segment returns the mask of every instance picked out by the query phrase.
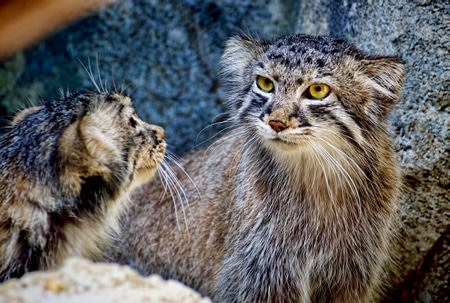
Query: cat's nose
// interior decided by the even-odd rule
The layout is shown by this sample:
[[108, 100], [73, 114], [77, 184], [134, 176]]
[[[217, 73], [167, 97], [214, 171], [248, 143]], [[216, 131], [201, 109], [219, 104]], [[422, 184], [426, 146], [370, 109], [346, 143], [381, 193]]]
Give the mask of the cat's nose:
[[270, 120], [268, 123], [271, 128], [277, 132], [283, 131], [283, 130], [287, 128], [287, 125], [281, 121], [279, 120]]
[[150, 133], [153, 137], [154, 141], [157, 142], [164, 140], [165, 136], [165, 132], [163, 128], [159, 126], [153, 125], [148, 125], [148, 129]]

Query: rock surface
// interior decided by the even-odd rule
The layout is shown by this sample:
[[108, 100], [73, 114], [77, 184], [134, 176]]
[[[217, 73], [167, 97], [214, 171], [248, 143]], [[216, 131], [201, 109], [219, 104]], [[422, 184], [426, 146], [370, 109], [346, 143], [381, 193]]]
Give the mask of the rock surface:
[[392, 113], [392, 130], [405, 181], [405, 191], [402, 207], [402, 228], [400, 232], [400, 241], [395, 249], [399, 257], [400, 270], [396, 275], [388, 274], [393, 288], [388, 294], [386, 301], [405, 302], [449, 302], [450, 273], [448, 269], [450, 226], [450, 137], [450, 91], [450, 42], [448, 31], [450, 24], [450, 2], [441, 0], [355, 1], [314, 0], [310, 1], [217, 0], [213, 1], [191, 0], [179, 1], [123, 0], [94, 16], [87, 18], [0, 64], [0, 110], [6, 113], [31, 99], [57, 97], [59, 89], [80, 90], [93, 87], [79, 61], [87, 64], [89, 60], [98, 83], [98, 76], [111, 87], [128, 86], [140, 116], [149, 122], [165, 127], [170, 152], [180, 155], [208, 139], [224, 127], [213, 123], [223, 121], [223, 91], [216, 77], [224, 41], [230, 36], [242, 32], [268, 38], [300, 32], [337, 36], [355, 44], [359, 48], [374, 54], [400, 55], [406, 62], [408, 70], [403, 97]]
[[178, 282], [170, 280], [166, 281], [155, 275], [144, 278], [136, 272], [128, 267], [114, 264], [96, 264], [80, 258], [73, 258], [67, 260], [61, 268], [55, 271], [28, 273], [19, 280], [15, 279], [10, 280], [0, 285], [0, 302], [17, 303], [73, 303], [77, 302], [116, 303], [126, 302], [135, 303], [143, 302], [150, 303], [212, 303], [208, 298], [203, 298], [197, 293]]

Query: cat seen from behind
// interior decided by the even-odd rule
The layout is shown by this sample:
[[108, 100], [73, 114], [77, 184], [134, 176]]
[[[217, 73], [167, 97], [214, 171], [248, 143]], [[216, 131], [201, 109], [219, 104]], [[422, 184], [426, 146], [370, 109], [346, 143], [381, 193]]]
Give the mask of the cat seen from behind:
[[119, 218], [129, 203], [129, 194], [132, 189], [148, 181], [153, 177], [164, 157], [166, 145], [162, 128], [143, 122], [136, 114], [130, 98], [119, 93], [101, 91], [72, 94], [59, 99], [47, 101], [41, 105], [28, 108], [19, 112], [0, 140], [0, 281], [21, 276], [28, 271], [52, 269], [60, 265], [69, 256], [81, 256], [94, 260], [100, 259], [119, 228]]

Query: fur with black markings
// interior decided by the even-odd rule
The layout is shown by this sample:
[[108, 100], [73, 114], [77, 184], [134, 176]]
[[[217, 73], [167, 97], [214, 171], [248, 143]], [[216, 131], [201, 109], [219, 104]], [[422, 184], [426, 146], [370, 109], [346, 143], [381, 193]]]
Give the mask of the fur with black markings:
[[0, 140], [0, 281], [20, 276], [29, 271], [51, 269], [60, 265], [68, 256], [82, 256], [95, 260], [100, 259], [119, 229], [119, 218], [129, 203], [128, 193], [134, 188], [150, 180], [163, 160], [165, 151], [164, 132], [162, 128], [145, 123], [137, 117], [130, 99], [118, 93], [102, 92], [88, 92], [66, 96], [60, 99], [47, 101], [40, 106], [31, 107], [19, 112]]

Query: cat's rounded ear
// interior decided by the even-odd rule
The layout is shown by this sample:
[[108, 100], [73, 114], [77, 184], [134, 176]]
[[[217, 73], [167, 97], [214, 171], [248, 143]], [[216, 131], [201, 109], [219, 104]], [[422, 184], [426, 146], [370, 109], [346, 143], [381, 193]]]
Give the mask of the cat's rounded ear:
[[109, 163], [116, 163], [121, 161], [121, 152], [117, 144], [119, 143], [115, 139], [117, 136], [116, 127], [110, 124], [112, 122], [110, 116], [112, 115], [103, 115], [99, 111], [91, 114], [89, 113], [82, 118], [79, 125], [79, 132], [80, 138], [83, 143], [88, 154], [95, 164], [102, 165], [106, 165]]
[[74, 194], [78, 193], [85, 179], [91, 177], [100, 177], [106, 181], [114, 178], [118, 165], [123, 162], [119, 144], [115, 138], [117, 137], [116, 128], [111, 125], [110, 118], [111, 115], [98, 111], [93, 113], [88, 113], [83, 117], [77, 120], [66, 129], [60, 138], [58, 150], [58, 162], [61, 176], [60, 180], [64, 191]]
[[[266, 49], [265, 43], [256, 39], [242, 35], [230, 38], [225, 44], [224, 52], [221, 59], [221, 74], [225, 77], [236, 77], [240, 78], [244, 76], [246, 68], [248, 69], [252, 61], [263, 55]], [[239, 79], [230, 79], [233, 80], [239, 81]]]
[[361, 60], [363, 74], [366, 76], [364, 82], [376, 92], [376, 99], [380, 102], [379, 106], [387, 111], [400, 99], [402, 92], [402, 88], [406, 72], [406, 67], [404, 61], [397, 57], [370, 57]]

